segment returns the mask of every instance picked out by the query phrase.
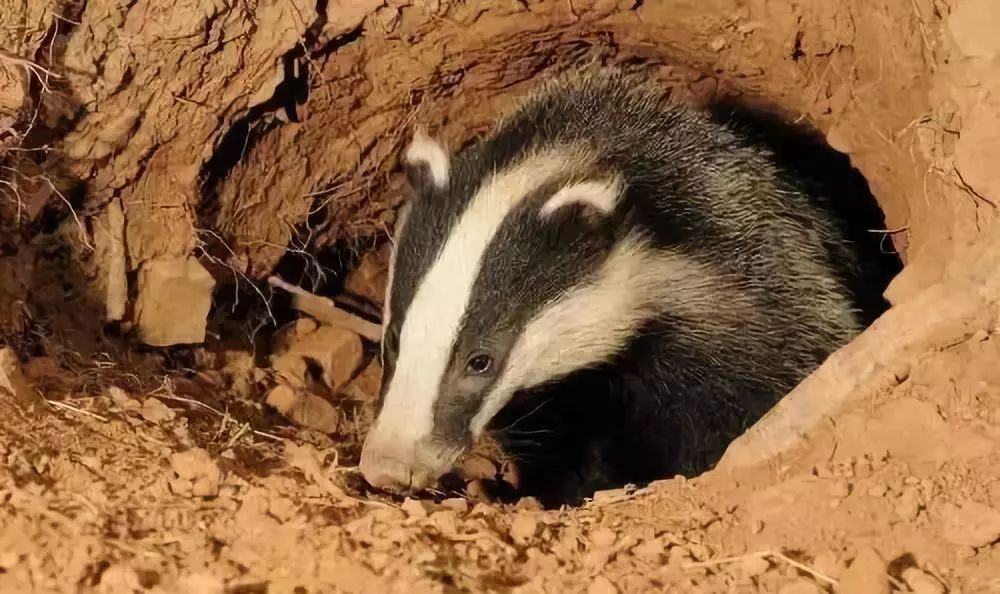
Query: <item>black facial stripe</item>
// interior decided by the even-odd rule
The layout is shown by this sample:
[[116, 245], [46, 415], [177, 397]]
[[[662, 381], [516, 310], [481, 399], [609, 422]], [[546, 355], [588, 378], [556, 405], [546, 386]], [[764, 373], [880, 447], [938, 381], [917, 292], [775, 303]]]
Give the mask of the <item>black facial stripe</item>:
[[[466, 310], [451, 357], [448, 373], [443, 376], [435, 409], [435, 432], [443, 439], [450, 439], [464, 434], [505, 367], [510, 349], [529, 321], [551, 301], [593, 275], [612, 247], [614, 226], [608, 218], [582, 216], [582, 206], [569, 206], [547, 217], [540, 216], [540, 206], [563, 185], [556, 183], [546, 185], [527, 197], [503, 222], [487, 249]], [[475, 394], [455, 389], [456, 378], [463, 372], [466, 356], [480, 348], [485, 348], [496, 355], [492, 379], [484, 382]]]

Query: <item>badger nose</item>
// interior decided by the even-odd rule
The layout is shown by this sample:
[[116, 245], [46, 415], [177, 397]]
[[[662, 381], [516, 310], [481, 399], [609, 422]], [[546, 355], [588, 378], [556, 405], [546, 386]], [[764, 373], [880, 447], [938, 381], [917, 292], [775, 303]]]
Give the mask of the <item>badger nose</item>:
[[362, 475], [369, 484], [377, 488], [401, 492], [412, 492], [421, 490], [428, 486], [432, 477], [432, 473], [430, 469], [414, 461], [390, 455], [366, 444], [363, 448], [359, 468]]

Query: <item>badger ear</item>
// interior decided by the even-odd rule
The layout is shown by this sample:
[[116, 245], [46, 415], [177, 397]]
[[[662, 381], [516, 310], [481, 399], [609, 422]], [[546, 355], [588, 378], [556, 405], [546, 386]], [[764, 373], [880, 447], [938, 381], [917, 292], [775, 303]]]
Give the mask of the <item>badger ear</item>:
[[596, 179], [573, 183], [560, 189], [547, 200], [541, 208], [541, 216], [546, 218], [551, 216], [558, 210], [571, 205], [580, 204], [602, 216], [611, 213], [617, 205], [624, 188], [624, 182], [620, 176], [607, 179]]
[[409, 183], [418, 191], [429, 186], [441, 189], [448, 185], [450, 173], [450, 156], [444, 147], [428, 135], [423, 127], [418, 127], [415, 131], [412, 139], [403, 156], [404, 167]]

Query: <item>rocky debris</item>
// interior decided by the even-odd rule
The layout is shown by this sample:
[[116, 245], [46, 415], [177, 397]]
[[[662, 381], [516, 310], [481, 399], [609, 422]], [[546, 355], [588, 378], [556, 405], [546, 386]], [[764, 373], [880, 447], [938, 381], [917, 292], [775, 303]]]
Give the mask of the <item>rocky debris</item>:
[[312, 317], [326, 325], [337, 328], [348, 330], [372, 342], [379, 342], [381, 338], [381, 327], [337, 307], [332, 300], [313, 294], [299, 287], [290, 284], [277, 277], [272, 276], [267, 280], [271, 286], [284, 290], [292, 294], [294, 308]]
[[301, 392], [287, 385], [282, 384], [275, 387], [269, 392], [266, 400], [267, 404], [275, 409], [298, 426], [326, 433], [335, 433], [340, 425], [341, 415], [335, 407], [323, 398], [315, 395]]
[[102, 278], [99, 285], [103, 287], [105, 295], [105, 316], [108, 321], [119, 321], [125, 317], [128, 298], [127, 273], [124, 239], [124, 231], [125, 221], [120, 199], [116, 198], [110, 201], [102, 214], [94, 219], [94, 240], [96, 257]]
[[23, 375], [17, 354], [10, 347], [2, 347], [0, 351], [0, 396], [9, 395], [19, 406], [27, 408], [42, 402], [41, 398], [34, 390]]
[[890, 594], [889, 578], [886, 569], [886, 564], [879, 554], [872, 548], [867, 547], [859, 550], [849, 567], [845, 570], [836, 590], [837, 594]]
[[943, 538], [953, 544], [976, 548], [991, 544], [1000, 540], [1000, 511], [986, 505], [973, 501], [967, 500], [960, 504], [944, 503], [936, 507], [936, 515], [940, 523], [940, 532]]
[[391, 243], [386, 243], [379, 249], [366, 252], [355, 269], [350, 272], [346, 278], [344, 287], [347, 292], [367, 300], [374, 304], [381, 303], [387, 284], [389, 258], [391, 254]]
[[913, 594], [946, 594], [946, 587], [934, 577], [916, 567], [909, 567], [902, 571], [901, 578], [906, 584], [912, 590]]
[[154, 397], [149, 397], [144, 400], [138, 413], [146, 420], [150, 422], [157, 423], [171, 420], [176, 417], [175, 411], [168, 407], [160, 400]]
[[534, 539], [538, 526], [538, 521], [534, 514], [528, 513], [520, 513], [515, 516], [510, 528], [509, 533], [510, 537], [516, 544], [523, 545], [527, 545]]
[[784, 586], [779, 590], [779, 594], [824, 594], [824, 590], [814, 582], [804, 578], [800, 578]]
[[610, 579], [603, 575], [598, 575], [593, 580], [587, 590], [587, 594], [619, 594], [620, 590]]
[[185, 451], [172, 454], [169, 458], [170, 464], [177, 477], [169, 483], [175, 494], [199, 497], [213, 497], [218, 494], [221, 478], [221, 471], [217, 464], [203, 448], [192, 448]]
[[318, 366], [322, 373], [322, 381], [329, 390], [336, 392], [348, 383], [362, 364], [364, 355], [361, 339], [356, 333], [341, 328], [321, 325], [312, 320], [303, 318], [297, 321], [279, 337], [270, 358], [271, 365], [282, 380], [292, 386], [306, 387], [309, 382], [309, 369], [311, 364]]
[[160, 347], [185, 344], [198, 344], [204, 342], [207, 318], [211, 305], [215, 281], [197, 259], [189, 257], [176, 258], [159, 258], [145, 262], [140, 269], [138, 279], [138, 296], [135, 315], [139, 339], [147, 345]]

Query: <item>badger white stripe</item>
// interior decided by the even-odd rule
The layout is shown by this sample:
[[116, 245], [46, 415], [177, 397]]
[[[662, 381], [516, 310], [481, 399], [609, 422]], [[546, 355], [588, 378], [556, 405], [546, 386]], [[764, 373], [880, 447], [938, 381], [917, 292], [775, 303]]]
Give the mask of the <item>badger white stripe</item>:
[[564, 153], [553, 152], [529, 156], [514, 166], [493, 175], [477, 190], [417, 289], [401, 328], [398, 360], [381, 413], [373, 430], [380, 438], [396, 443], [385, 447], [413, 448], [416, 441], [431, 434], [433, 427], [433, 409], [444, 374], [488, 246], [505, 219], [526, 196], [556, 175], [569, 170], [577, 160]]
[[423, 164], [428, 167], [432, 181], [437, 187], [442, 188], [448, 184], [450, 173], [450, 160], [447, 152], [442, 145], [429, 136], [422, 128], [418, 128], [415, 132], [413, 139], [404, 154], [404, 161], [413, 164]]
[[[726, 319], [749, 319], [753, 309], [750, 300], [716, 272], [681, 254], [651, 249], [641, 238], [633, 236], [618, 244], [606, 260], [592, 282], [576, 287], [539, 311], [527, 325], [511, 352], [504, 373], [472, 421], [473, 436], [479, 436], [490, 420], [509, 402], [515, 391], [560, 378], [568, 374], [606, 361], [619, 352], [641, 324], [664, 311], [688, 319], [692, 337], [704, 329], [704, 336], [716, 336], [725, 325], [725, 320], [705, 322], [703, 312], [724, 303], [730, 312]], [[699, 324], [712, 324], [712, 328], [699, 328]]]

